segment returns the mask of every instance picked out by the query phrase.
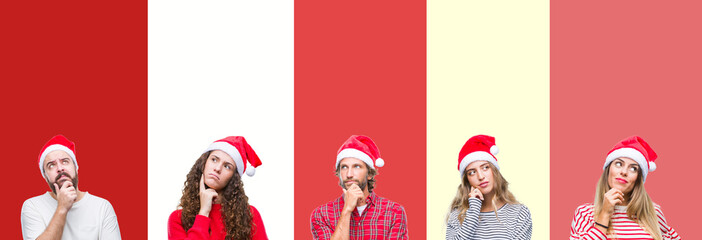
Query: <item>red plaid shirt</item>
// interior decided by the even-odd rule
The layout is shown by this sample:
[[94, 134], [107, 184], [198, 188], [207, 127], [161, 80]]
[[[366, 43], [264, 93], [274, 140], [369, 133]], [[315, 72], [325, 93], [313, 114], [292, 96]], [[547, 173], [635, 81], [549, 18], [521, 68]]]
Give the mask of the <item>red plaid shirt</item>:
[[[359, 215], [358, 211], [354, 210], [350, 218], [349, 231], [351, 240], [367, 240], [390, 239], [409, 239], [408, 235], [406, 215], [403, 207], [399, 204], [378, 196], [374, 193], [371, 193], [366, 200], [367, 205], [364, 211]], [[316, 208], [311, 215], [311, 229], [314, 239], [330, 239], [338, 222], [344, 205], [343, 194], [342, 196]]]

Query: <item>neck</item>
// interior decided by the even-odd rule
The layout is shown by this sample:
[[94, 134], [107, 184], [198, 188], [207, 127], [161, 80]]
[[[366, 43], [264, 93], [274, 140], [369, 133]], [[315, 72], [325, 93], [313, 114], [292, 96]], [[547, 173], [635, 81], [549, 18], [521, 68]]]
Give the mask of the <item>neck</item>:
[[495, 209], [501, 207], [504, 203], [498, 200], [495, 201], [495, 205], [493, 205], [493, 199], [495, 199], [495, 195], [493, 191], [492, 193], [491, 193], [484, 195], [484, 198], [483, 203], [481, 208], [481, 212], [485, 212], [494, 211], [497, 210]]
[[370, 194], [370, 191], [369, 193], [367, 186], [363, 191], [364, 195], [363, 196], [363, 200], [358, 203], [357, 206], [363, 206], [367, 204], [365, 200], [367, 199]]
[[218, 192], [218, 196], [214, 199], [212, 203], [215, 204], [221, 204], [221, 200], [223, 199], [223, 192], [219, 192], [218, 190], [217, 194]]

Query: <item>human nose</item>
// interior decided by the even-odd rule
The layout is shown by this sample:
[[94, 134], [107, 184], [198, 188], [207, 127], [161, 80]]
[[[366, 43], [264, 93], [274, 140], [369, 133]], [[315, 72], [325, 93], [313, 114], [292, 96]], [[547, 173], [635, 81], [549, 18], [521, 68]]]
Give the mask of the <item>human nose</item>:
[[354, 174], [353, 175], [353, 171], [352, 169], [348, 169], [346, 172], [347, 179], [350, 178], [352, 178]]
[[221, 163], [217, 163], [217, 165], [216, 163], [213, 170], [217, 172], [221, 172], [222, 165]]
[[480, 180], [484, 179], [484, 173], [480, 171], [477, 171], [477, 178]]

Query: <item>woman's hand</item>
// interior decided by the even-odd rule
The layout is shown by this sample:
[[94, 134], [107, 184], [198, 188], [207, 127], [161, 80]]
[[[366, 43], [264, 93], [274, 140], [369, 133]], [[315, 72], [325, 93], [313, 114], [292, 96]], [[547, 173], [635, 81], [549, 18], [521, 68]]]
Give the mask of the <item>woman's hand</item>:
[[213, 201], [217, 198], [218, 194], [214, 189], [205, 189], [204, 179], [204, 175], [201, 175], [200, 183], [199, 188], [200, 204], [200, 208], [199, 215], [202, 215], [208, 217], [212, 207]]
[[[617, 189], [613, 188], [604, 194], [602, 206], [602, 211], [596, 216], [594, 220], [598, 223], [607, 226], [614, 211], [614, 206], [624, 204], [624, 193]], [[603, 227], [595, 225], [605, 233], [607, 229]]]
[[484, 199], [482, 192], [476, 187], [471, 186], [471, 189], [469, 193], [469, 197], [472, 198], [477, 198], [483, 201]]

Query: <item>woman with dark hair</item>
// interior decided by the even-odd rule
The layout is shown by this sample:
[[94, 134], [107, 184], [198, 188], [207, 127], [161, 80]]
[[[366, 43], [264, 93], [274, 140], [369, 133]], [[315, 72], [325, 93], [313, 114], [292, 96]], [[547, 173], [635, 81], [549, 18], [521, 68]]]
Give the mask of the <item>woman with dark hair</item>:
[[168, 236], [169, 240], [180, 239], [197, 239], [218, 240], [229, 239], [233, 240], [244, 239], [267, 239], [265, 229], [260, 215], [256, 208], [248, 204], [248, 198], [245, 194], [241, 177], [245, 171], [248, 176], [253, 176], [256, 167], [262, 164], [259, 158], [243, 137], [235, 136], [226, 138], [213, 142], [195, 163], [188, 174], [184, 184], [183, 195], [180, 201], [179, 208], [170, 215], [168, 225]]
[[446, 240], [471, 239], [503, 239], [507, 240], [531, 238], [532, 224], [530, 213], [527, 207], [519, 203], [508, 189], [508, 183], [501, 174], [495, 156], [498, 152], [494, 137], [483, 135], [477, 135], [469, 139], [460, 151], [458, 169], [461, 176], [461, 183], [458, 187], [457, 194], [452, 202], [447, 220]]
[[571, 225], [570, 240], [587, 239], [650, 239], [661, 240], [682, 239], [675, 230], [667, 224], [660, 207], [651, 200], [644, 187], [645, 181], [648, 173], [656, 169], [655, 160], [658, 156], [649, 145], [641, 138], [637, 136], [631, 136], [618, 143], [608, 154], [600, 177], [597, 185], [594, 204], [584, 204], [577, 208]]

